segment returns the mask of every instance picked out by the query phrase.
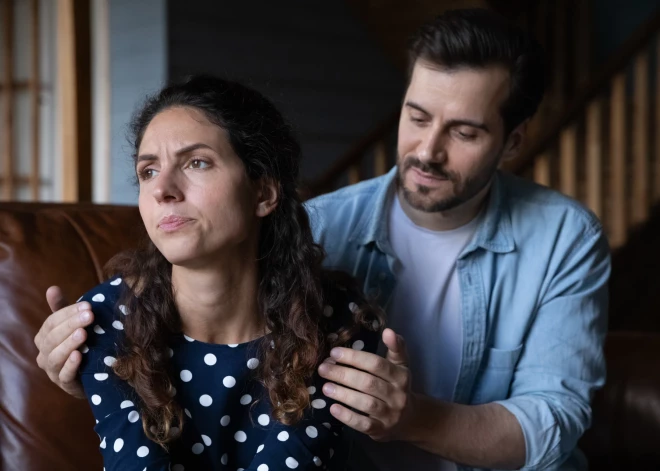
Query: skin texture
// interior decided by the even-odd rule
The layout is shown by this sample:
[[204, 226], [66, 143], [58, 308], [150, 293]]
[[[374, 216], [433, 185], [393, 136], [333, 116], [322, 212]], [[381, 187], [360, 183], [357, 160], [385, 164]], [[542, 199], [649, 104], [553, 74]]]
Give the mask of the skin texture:
[[[526, 122], [521, 124], [506, 137], [500, 107], [507, 96], [509, 84], [508, 72], [497, 65], [481, 69], [444, 70], [419, 60], [415, 66], [403, 103], [398, 136], [398, 192], [403, 210], [417, 225], [433, 230], [451, 230], [466, 224], [478, 214], [487, 198], [495, 171], [503, 160], [515, 157], [520, 150], [526, 130]], [[505, 408], [495, 404], [469, 406], [447, 403], [410, 391], [411, 375], [407, 365], [405, 341], [389, 328], [383, 332], [383, 341], [388, 349], [386, 359], [365, 352], [341, 348], [332, 349], [331, 357], [319, 367], [319, 374], [328, 381], [322, 390], [326, 395], [358, 411], [336, 404], [331, 407], [331, 413], [345, 424], [379, 441], [402, 440], [450, 460], [472, 466], [503, 469], [517, 469], [525, 464], [525, 443], [519, 423]], [[81, 313], [88, 312], [89, 306], [65, 306], [66, 301], [49, 302], [55, 299], [56, 288], [52, 288], [48, 303], [55, 312], [48, 319], [34, 340], [40, 351], [38, 362], [53, 381], [70, 394], [82, 395], [74, 375], [81, 356], [75, 349], [85, 341], [73, 337], [92, 320], [81, 320]], [[172, 257], [180, 257], [185, 250], [179, 241], [162, 239]], [[228, 231], [226, 236], [240, 244], [239, 232]]]
[[[194, 109], [174, 108], [159, 113], [146, 129], [140, 148], [137, 168], [140, 184], [139, 208], [148, 233], [161, 252], [173, 264], [173, 280], [177, 305], [181, 314], [184, 332], [193, 338], [212, 343], [242, 343], [264, 334], [256, 304], [256, 246], [258, 238], [259, 220], [272, 212], [277, 204], [277, 189], [272, 182], [252, 182], [245, 173], [243, 164], [230, 145], [225, 131], [208, 121], [202, 113]], [[77, 378], [77, 371], [83, 356], [78, 349], [87, 341], [85, 328], [95, 320], [88, 302], [69, 305], [60, 288], [54, 285], [47, 290], [46, 297], [53, 314], [47, 318], [34, 340], [39, 352], [37, 363], [59, 387], [75, 397], [84, 398], [84, 392]], [[174, 214], [191, 220], [175, 231], [167, 233], [158, 227], [162, 218]]]
[[[507, 97], [509, 79], [507, 70], [496, 66], [480, 69], [443, 70], [419, 61], [414, 68], [410, 84], [405, 96], [399, 125], [397, 190], [403, 210], [418, 225], [435, 231], [455, 229], [467, 223], [477, 215], [485, 202], [495, 173], [502, 160], [516, 156], [523, 140], [526, 123], [521, 124], [508, 136], [504, 136], [504, 123], [500, 114], [500, 106]], [[518, 421], [504, 408], [495, 404], [466, 406], [448, 403], [412, 392], [404, 340], [389, 328], [383, 332], [383, 343], [389, 348], [385, 359], [366, 352], [337, 348], [331, 352], [332, 358], [319, 367], [319, 374], [330, 381], [324, 386], [324, 394], [360, 412], [334, 404], [330, 412], [345, 424], [379, 441], [402, 440], [450, 460], [472, 466], [516, 469], [525, 463], [525, 442]]]
[[[276, 206], [277, 195], [274, 185], [252, 182], [247, 175], [243, 164], [230, 145], [227, 133], [211, 122], [198, 110], [178, 107], [160, 112], [147, 127], [139, 149], [136, 170], [139, 180], [139, 210], [150, 238], [172, 265], [172, 282], [184, 332], [191, 337], [208, 343], [242, 343], [264, 334], [257, 303], [258, 270], [256, 261], [260, 218], [269, 214]], [[163, 218], [172, 217], [182, 218], [180, 224], [174, 228], [163, 223]]]

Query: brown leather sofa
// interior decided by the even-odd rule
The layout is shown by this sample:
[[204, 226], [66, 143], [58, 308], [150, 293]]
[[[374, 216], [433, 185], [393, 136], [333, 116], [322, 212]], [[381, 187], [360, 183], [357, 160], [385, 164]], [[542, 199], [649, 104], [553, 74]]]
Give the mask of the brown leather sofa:
[[[97, 436], [92, 430], [94, 422], [86, 402], [69, 397], [50, 382], [45, 373], [38, 368], [35, 360], [37, 352], [32, 340], [49, 311], [44, 294], [49, 285], [59, 284], [71, 301], [103, 279], [102, 266], [115, 252], [134, 246], [143, 233], [137, 209], [131, 207], [51, 204], [0, 203], [0, 471], [45, 471], [102, 470]], [[594, 470], [618, 469], [623, 470], [660, 470], [660, 333], [611, 333], [607, 342], [608, 384], [594, 400], [594, 426], [583, 439], [581, 446], [588, 454]]]

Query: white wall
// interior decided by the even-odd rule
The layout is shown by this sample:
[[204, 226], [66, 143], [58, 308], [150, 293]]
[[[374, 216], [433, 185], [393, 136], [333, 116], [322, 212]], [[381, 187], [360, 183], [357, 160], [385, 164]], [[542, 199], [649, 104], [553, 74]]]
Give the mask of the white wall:
[[127, 126], [134, 111], [144, 99], [146, 95], [157, 91], [166, 81], [167, 75], [167, 0], [109, 0], [110, 92], [110, 181], [109, 202], [119, 204], [137, 204], [137, 190], [133, 183], [134, 169], [131, 158], [131, 150], [127, 140]]

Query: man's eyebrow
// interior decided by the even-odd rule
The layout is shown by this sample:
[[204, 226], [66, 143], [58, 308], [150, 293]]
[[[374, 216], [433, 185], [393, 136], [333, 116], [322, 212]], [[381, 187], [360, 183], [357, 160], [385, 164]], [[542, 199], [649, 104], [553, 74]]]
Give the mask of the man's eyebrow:
[[[486, 124], [482, 122], [468, 119], [454, 119], [447, 121], [444, 125], [445, 128], [449, 128], [457, 126], [468, 126], [483, 130], [484, 131], [490, 133], [490, 130]], [[417, 110], [429, 116], [432, 114], [419, 104], [411, 101], [406, 101], [404, 106], [412, 108]]]
[[432, 114], [429, 112], [420, 105], [414, 102], [410, 101], [406, 101], [404, 106], [412, 108], [417, 110], [425, 114], [430, 116]]
[[447, 128], [459, 126], [468, 126], [483, 130], [484, 131], [490, 133], [490, 129], [488, 127], [485, 123], [467, 119], [453, 119], [446, 122], [444, 126]]
[[[186, 154], [199, 149], [208, 149], [212, 150], [211, 146], [201, 143], [195, 143], [182, 148], [178, 150], [176, 153], [177, 156], [185, 155]], [[153, 161], [158, 159], [157, 155], [151, 154], [140, 154], [137, 159], [138, 162], [143, 161]]]

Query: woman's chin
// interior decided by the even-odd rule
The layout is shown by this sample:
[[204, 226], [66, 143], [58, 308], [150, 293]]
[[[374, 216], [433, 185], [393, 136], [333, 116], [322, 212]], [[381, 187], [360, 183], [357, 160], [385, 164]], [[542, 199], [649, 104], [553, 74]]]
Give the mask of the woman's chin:
[[188, 267], [192, 267], [198, 265], [200, 261], [205, 258], [201, 255], [192, 253], [188, 251], [173, 251], [175, 250], [163, 251], [161, 249], [161, 252], [167, 261], [174, 266]]

